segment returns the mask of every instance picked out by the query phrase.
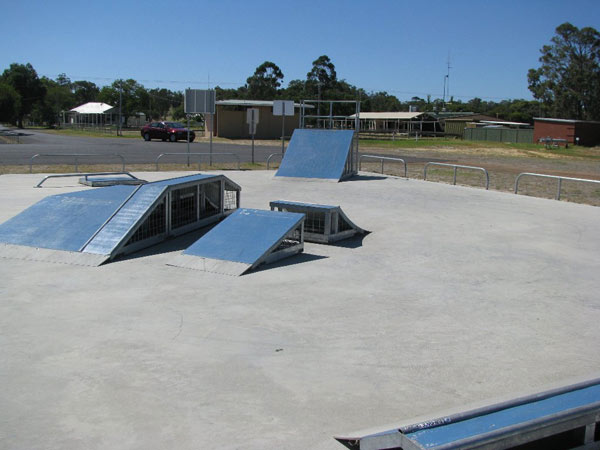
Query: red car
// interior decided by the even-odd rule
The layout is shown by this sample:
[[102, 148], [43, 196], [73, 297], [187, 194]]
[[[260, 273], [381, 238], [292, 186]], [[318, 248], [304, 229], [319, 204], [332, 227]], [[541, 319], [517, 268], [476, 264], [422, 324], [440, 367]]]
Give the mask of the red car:
[[[188, 131], [182, 123], [176, 122], [162, 122], [153, 122], [146, 125], [141, 129], [141, 135], [146, 141], [150, 141], [152, 139], [160, 139], [164, 141], [168, 140], [175, 143], [178, 140], [183, 140], [187, 141], [188, 135]], [[190, 142], [193, 142], [195, 138], [195, 133], [190, 130], [189, 135]]]

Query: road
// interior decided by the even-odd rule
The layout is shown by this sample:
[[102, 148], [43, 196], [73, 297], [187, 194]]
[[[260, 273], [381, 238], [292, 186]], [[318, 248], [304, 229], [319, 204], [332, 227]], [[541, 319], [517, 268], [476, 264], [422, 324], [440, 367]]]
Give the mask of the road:
[[[20, 131], [19, 144], [3, 143], [0, 137], [0, 165], [28, 165], [32, 156], [37, 154], [66, 155], [63, 157], [38, 157], [35, 162], [46, 164], [67, 164], [73, 162], [75, 158], [66, 156], [70, 154], [89, 154], [95, 156], [79, 157], [79, 162], [83, 164], [111, 164], [120, 162], [120, 158], [114, 154], [122, 155], [126, 164], [152, 164], [161, 153], [187, 153], [187, 143], [182, 141], [174, 143], [155, 140], [147, 142], [142, 139], [108, 137], [104, 138], [64, 136], [26, 129]], [[224, 153], [233, 153], [239, 157], [241, 163], [248, 163], [252, 161], [251, 144], [237, 144], [213, 142], [213, 154]], [[255, 163], [265, 163], [269, 155], [281, 151], [280, 144], [274, 141], [273, 145], [255, 145]], [[190, 153], [209, 153], [209, 142], [202, 141], [190, 143]], [[432, 161], [442, 162], [447, 160], [401, 155], [407, 163], [418, 163]], [[160, 160], [165, 163], [185, 163], [187, 159], [185, 155], [164, 157]], [[232, 162], [236, 159], [230, 155], [212, 158], [214, 162]], [[361, 143], [359, 154], [365, 153], [378, 155], [377, 148], [364, 148]], [[192, 158], [191, 163], [198, 163], [198, 158]], [[201, 158], [203, 162], [208, 160], [206, 156]], [[392, 156], [383, 152], [381, 156]], [[276, 157], [273, 162], [279, 162]]]
[[[50, 134], [35, 130], [27, 130], [20, 131], [19, 144], [0, 143], [0, 165], [22, 165], [29, 164], [31, 157], [36, 154], [93, 154], [94, 156], [80, 158], [80, 162], [93, 164], [119, 162], [119, 158], [110, 154], [118, 154], [123, 156], [126, 164], [143, 164], [154, 163], [157, 157], [162, 153], [187, 153], [187, 142], [176, 142], [176, 143], [157, 141], [146, 142], [142, 139], [115, 138], [78, 137]], [[251, 146], [247, 145], [213, 142], [213, 153], [233, 153], [237, 155], [242, 163], [251, 161]], [[255, 162], [266, 162], [267, 157], [271, 154], [280, 152], [281, 146], [255, 145]], [[71, 162], [74, 158], [64, 157], [40, 157], [35, 160], [45, 164], [63, 164]], [[209, 142], [192, 142], [190, 146], [190, 153], [209, 153]], [[161, 161], [173, 163], [178, 162], [182, 163], [186, 161], [186, 156], [173, 156], [168, 158], [164, 157]], [[215, 157], [214, 161], [234, 161], [232, 156], [227, 157]], [[196, 158], [191, 162], [198, 162]]]

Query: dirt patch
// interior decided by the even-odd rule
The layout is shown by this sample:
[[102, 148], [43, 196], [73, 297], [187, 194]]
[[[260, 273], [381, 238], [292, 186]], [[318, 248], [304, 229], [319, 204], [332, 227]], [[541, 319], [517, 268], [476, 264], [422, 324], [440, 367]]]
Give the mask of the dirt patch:
[[[526, 172], [582, 179], [600, 180], [600, 149], [563, 150], [550, 151], [514, 148], [489, 147], [475, 148], [471, 147], [451, 146], [428, 148], [384, 148], [365, 144], [360, 147], [361, 154], [374, 154], [384, 156], [403, 158], [407, 163], [407, 173], [409, 178], [424, 179], [424, 166], [428, 161], [470, 166], [483, 167], [488, 171], [490, 179], [489, 188], [507, 192], [514, 192], [516, 179], [519, 174]], [[560, 194], [561, 200], [600, 206], [600, 184], [569, 181], [563, 181]], [[519, 180], [519, 194], [548, 198], [556, 198], [559, 180], [525, 176]], [[485, 176], [482, 172], [463, 169], [458, 169], [456, 183], [461, 185], [485, 188]], [[452, 168], [429, 166], [426, 180], [449, 183], [453, 183], [454, 172]], [[399, 176], [404, 176], [403, 164], [385, 161], [383, 173]], [[363, 160], [360, 170], [377, 172], [381, 172], [381, 163], [371, 160]]]

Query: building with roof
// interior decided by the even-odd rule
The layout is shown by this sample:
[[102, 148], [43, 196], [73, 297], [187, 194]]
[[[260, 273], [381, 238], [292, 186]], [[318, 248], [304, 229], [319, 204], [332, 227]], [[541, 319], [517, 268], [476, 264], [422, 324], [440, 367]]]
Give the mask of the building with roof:
[[600, 144], [600, 122], [594, 121], [548, 118], [534, 118], [534, 130], [533, 135], [534, 142], [544, 141], [548, 139], [552, 140], [558, 144], [565, 145], [571, 144], [589, 146], [595, 146]]
[[[214, 117], [212, 127], [214, 136], [236, 139], [252, 138], [247, 121], [247, 110], [251, 108], [259, 109], [259, 119], [256, 129], [255, 138], [260, 139], [277, 139], [281, 137], [282, 131], [282, 116], [273, 116], [273, 101], [231, 99], [233, 100], [221, 100], [216, 102], [216, 111]], [[302, 105], [298, 103], [294, 103], [294, 116], [285, 116], [285, 135], [288, 136], [300, 125], [300, 109]], [[211, 120], [206, 120], [206, 133], [210, 132], [211, 128]], [[305, 108], [312, 107], [305, 105]]]
[[[114, 125], [118, 125], [119, 119], [119, 108], [102, 102], [88, 102], [70, 110], [63, 114], [63, 126], [75, 126], [98, 127]], [[126, 123], [130, 126], [140, 126], [145, 123], [146, 117], [144, 113], [137, 113], [128, 117]]]
[[463, 115], [447, 117], [440, 121], [444, 123], [444, 129], [446, 136], [464, 137], [464, 131], [468, 126], [472, 126], [471, 124], [483, 121], [494, 121], [498, 119], [495, 117], [482, 114], [470, 113], [462, 113]]
[[[387, 133], [399, 133], [411, 135], [416, 133], [423, 134], [432, 134], [441, 133], [442, 129], [438, 120], [429, 113], [423, 112], [362, 112], [359, 114], [360, 132]], [[348, 119], [354, 121], [356, 114], [352, 114]]]

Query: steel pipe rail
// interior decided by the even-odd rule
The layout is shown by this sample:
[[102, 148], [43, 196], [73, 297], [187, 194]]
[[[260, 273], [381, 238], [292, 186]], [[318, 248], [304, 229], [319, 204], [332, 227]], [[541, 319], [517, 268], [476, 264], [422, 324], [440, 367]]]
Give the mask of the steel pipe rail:
[[95, 176], [118, 175], [126, 175], [130, 177], [135, 180], [139, 179], [133, 175], [129, 172], [94, 172], [92, 173], [81, 173], [59, 174], [54, 174], [45, 176], [35, 187], [37, 188], [41, 188], [41, 186], [47, 179], [54, 178], [73, 177], [78, 176], [82, 176], [87, 180], [89, 176]]
[[268, 156], [266, 163], [266, 169], [269, 170], [270, 168], [270, 162], [272, 158], [276, 156], [283, 157], [281, 153], [273, 153]]
[[238, 155], [234, 153], [162, 153], [156, 158], [155, 162], [156, 170], [159, 171], [159, 161], [165, 156], [170, 156], [174, 155], [183, 156], [200, 156], [198, 163], [198, 171], [201, 167], [202, 156], [209, 156], [212, 162], [212, 157], [218, 156], [222, 156], [226, 155], [235, 157], [237, 161], [238, 171], [241, 167], [241, 161]]
[[566, 177], [551, 175], [531, 173], [520, 173], [517, 177], [515, 181], [515, 194], [518, 194], [518, 190], [520, 178], [524, 176], [529, 176], [545, 178], [557, 179], [558, 181], [556, 197], [555, 196], [556, 200], [560, 200], [561, 191], [562, 185], [562, 180], [600, 184], [600, 180], [595, 180], [576, 178]]
[[428, 162], [424, 168], [424, 180], [428, 179], [427, 178], [427, 168], [432, 165], [446, 167], [452, 167], [454, 170], [453, 180], [453, 184], [456, 185], [457, 173], [457, 169], [460, 168], [465, 169], [482, 171], [485, 175], [486, 179], [486, 190], [489, 190], [489, 173], [485, 168], [473, 166], [458, 165], [452, 164], [432, 162]]
[[406, 179], [407, 175], [407, 165], [404, 159], [400, 158], [386, 157], [375, 155], [362, 154], [364, 155], [360, 155], [359, 160], [359, 170], [361, 170], [361, 165], [363, 157], [364, 158], [370, 158], [377, 159], [381, 160], [381, 172], [383, 175], [384, 171], [384, 162], [387, 161], [391, 161], [402, 162], [404, 166], [404, 176]]
[[96, 153], [86, 153], [82, 154], [76, 153], [69, 154], [36, 154], [31, 157], [29, 165], [30, 167], [30, 173], [33, 173], [32, 168], [34, 160], [39, 157], [75, 157], [75, 162], [74, 164], [76, 173], [78, 171], [79, 157], [100, 156], [115, 156], [120, 158], [123, 172], [125, 171], [125, 160], [123, 156], [119, 154], [115, 153], [104, 153], [100, 154]]

